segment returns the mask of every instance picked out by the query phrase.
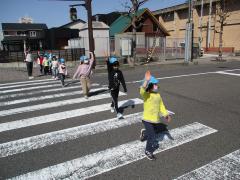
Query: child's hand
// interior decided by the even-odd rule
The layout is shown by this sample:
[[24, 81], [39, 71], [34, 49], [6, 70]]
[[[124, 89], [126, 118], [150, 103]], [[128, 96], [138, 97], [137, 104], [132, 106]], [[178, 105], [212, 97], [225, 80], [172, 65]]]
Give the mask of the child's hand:
[[149, 72], [148, 70], [145, 74], [145, 80], [148, 81], [150, 80], [151, 76], [150, 70]]
[[169, 115], [168, 114], [165, 118], [165, 120], [169, 123], [171, 120], [171, 116]]

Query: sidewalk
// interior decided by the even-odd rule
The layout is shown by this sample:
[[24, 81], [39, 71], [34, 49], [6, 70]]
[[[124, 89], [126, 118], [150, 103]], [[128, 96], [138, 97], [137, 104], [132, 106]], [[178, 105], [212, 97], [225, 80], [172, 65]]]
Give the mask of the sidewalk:
[[[0, 63], [0, 83], [8, 82], [21, 81], [28, 80], [27, 72], [25, 63]], [[216, 55], [204, 55], [203, 57], [196, 59], [193, 60], [193, 62], [186, 63], [185, 64], [184, 59], [175, 60], [171, 60], [152, 62], [147, 65], [169, 65], [173, 64], [186, 65], [209, 64], [213, 64], [222, 63], [217, 61], [216, 60]], [[36, 63], [34, 66], [33, 73], [34, 79], [48, 79], [52, 77], [50, 76], [39, 76], [39, 68]], [[69, 63], [67, 64], [68, 68], [68, 73], [69, 71], [70, 76], [72, 76], [78, 64], [75, 62], [73, 63]], [[240, 56], [225, 56], [222, 58], [226, 61], [223, 62], [227, 62], [240, 61]], [[107, 72], [106, 67], [105, 65], [97, 65], [94, 71], [96, 73], [105, 73]], [[123, 65], [121, 70], [125, 70], [130, 69], [129, 65]], [[135, 68], [136, 68], [143, 65], [136, 64]]]

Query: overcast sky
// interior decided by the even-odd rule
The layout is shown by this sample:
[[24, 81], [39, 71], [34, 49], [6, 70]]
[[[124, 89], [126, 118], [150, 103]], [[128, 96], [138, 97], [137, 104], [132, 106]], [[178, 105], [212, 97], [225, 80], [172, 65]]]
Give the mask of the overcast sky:
[[[35, 23], [43, 23], [47, 24], [48, 28], [57, 27], [70, 22], [69, 13], [69, 5], [74, 4], [78, 4], [81, 2], [74, 1], [70, 1], [66, 2], [57, 0], [0, 0], [0, 23], [13, 23], [18, 22], [19, 18], [24, 16], [28, 16], [32, 17]], [[114, 11], [123, 11], [125, 10], [122, 4], [126, 2], [130, 2], [130, 0], [92, 0], [92, 5], [93, 15], [103, 13], [101, 14], [108, 13]], [[152, 11], [171, 6], [183, 3], [187, 0], [150, 0], [141, 7], [147, 7]], [[87, 14], [84, 7], [77, 7], [78, 14], [78, 18], [82, 19], [86, 21]]]

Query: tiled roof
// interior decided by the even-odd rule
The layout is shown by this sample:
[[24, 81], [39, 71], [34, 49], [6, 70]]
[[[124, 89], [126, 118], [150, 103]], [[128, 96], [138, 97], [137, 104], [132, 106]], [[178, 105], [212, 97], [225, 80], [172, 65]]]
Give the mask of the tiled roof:
[[[132, 14], [128, 15], [123, 15], [121, 16], [112, 23], [110, 27], [110, 35], [112, 38], [115, 34], [122, 33], [129, 27], [131, 26], [131, 17], [134, 15]], [[139, 17], [143, 15], [144, 13], [148, 13], [150, 16], [160, 28], [166, 35], [169, 35], [167, 31], [159, 22], [147, 8], [143, 8], [145, 9], [140, 9], [137, 13], [137, 17]]]

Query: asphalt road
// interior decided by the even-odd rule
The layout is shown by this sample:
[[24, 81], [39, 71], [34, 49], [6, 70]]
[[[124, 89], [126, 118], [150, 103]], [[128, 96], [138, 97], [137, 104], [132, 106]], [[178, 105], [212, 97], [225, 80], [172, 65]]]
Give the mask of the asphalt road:
[[[168, 125], [169, 130], [174, 136], [174, 142], [178, 141], [174, 133], [179, 131], [179, 136], [185, 133], [180, 128], [196, 122], [214, 131], [197, 138], [190, 138], [188, 142], [178, 142], [175, 146], [171, 147], [160, 144], [161, 152], [156, 154], [157, 161], [150, 161], [146, 158], [142, 158], [143, 149], [136, 150], [136, 154], [132, 154], [127, 151], [118, 159], [118, 149], [112, 148], [132, 142], [138, 142], [140, 131], [142, 127], [141, 121], [132, 124], [98, 132], [95, 128], [101, 125], [94, 125], [91, 133], [83, 136], [62, 141], [63, 137], [57, 142], [53, 140], [45, 146], [32, 149], [47, 138], [35, 139], [32, 145], [25, 144], [30, 149], [19, 152], [17, 148], [10, 154], [6, 143], [44, 134], [99, 122], [117, 117], [115, 113], [112, 114], [109, 109], [104, 109], [112, 101], [108, 96], [104, 97], [98, 96], [108, 94], [105, 90], [107, 83], [107, 74], [99, 73], [94, 75], [93, 82], [100, 84], [93, 88], [103, 88], [103, 90], [98, 90], [89, 100], [85, 101], [82, 94], [72, 93], [81, 89], [79, 84], [75, 82], [61, 89], [58, 82], [53, 81], [49, 84], [56, 84], [56, 87], [49, 87], [43, 84], [34, 84], [12, 87], [0, 84], [0, 105], [6, 103], [0, 107], [0, 148], [1, 152], [0, 163], [0, 179], [4, 179], [19, 176], [26, 179], [31, 176], [20, 176], [30, 172], [35, 172], [41, 175], [50, 171], [37, 171], [54, 165], [56, 174], [64, 174], [61, 178], [79, 179], [83, 178], [100, 179], [174, 179], [201, 167], [240, 149], [240, 62], [221, 62], [223, 63], [184, 66], [180, 65], [166, 65], [144, 66], [128, 69], [123, 71], [128, 90], [127, 94], [119, 97], [119, 101], [134, 99], [140, 99], [138, 90], [146, 70], [150, 70], [153, 75], [160, 79], [160, 92], [167, 109], [175, 113]], [[142, 112], [142, 103], [129, 106], [123, 109], [124, 116]], [[236, 166], [231, 169], [229, 176], [221, 175], [221, 179], [240, 179], [240, 166]], [[85, 163], [80, 174], [78, 169], [66, 164], [62, 170], [58, 164], [71, 162], [80, 166]], [[52, 96], [53, 97], [39, 100], [26, 100], [26, 102], [6, 105], [14, 100], [30, 99]], [[217, 178], [206, 170], [199, 179], [205, 179], [202, 177]], [[15, 126], [8, 130], [2, 130], [11, 122], [16, 122]], [[91, 175], [87, 176], [81, 175], [96, 167]], [[44, 90], [58, 88], [59, 92], [44, 92]], [[29, 90], [10, 92], [13, 88], [15, 90], [28, 87]], [[69, 104], [61, 105], [56, 102], [70, 100]], [[102, 156], [93, 166], [87, 166], [100, 156]], [[59, 114], [59, 120], [47, 121], [52, 118], [56, 118]], [[234, 159], [240, 164], [240, 155]], [[82, 98], [74, 104], [72, 99]], [[62, 173], [68, 168], [71, 173]], [[92, 154], [102, 152], [106, 154], [96, 154], [91, 158]], [[30, 118], [32, 123], [23, 121]], [[20, 144], [16, 144], [11, 147], [16, 148]], [[59, 180], [61, 176], [52, 176]], [[68, 95], [58, 95], [61, 93], [68, 93]], [[54, 102], [52, 108], [47, 106]], [[129, 162], [122, 157], [130, 158]], [[75, 85], [77, 89], [69, 89]], [[30, 87], [38, 87], [31, 91]], [[218, 166], [220, 170], [225, 164]], [[12, 109], [18, 109], [12, 114]], [[194, 136], [194, 130], [189, 134]], [[121, 121], [114, 118], [114, 122]], [[113, 149], [107, 153], [106, 149]], [[165, 143], [168, 140], [164, 140], [160, 143]], [[72, 162], [73, 158], [79, 161]], [[31, 110], [34, 106], [38, 109]], [[137, 153], [141, 155], [136, 158]], [[41, 178], [46, 179], [47, 175]], [[83, 113], [77, 115], [73, 113]], [[126, 145], [126, 149], [131, 146]], [[113, 156], [116, 151], [117, 156]], [[109, 159], [104, 160], [109, 155]], [[208, 169], [214, 167], [210, 165]]]

